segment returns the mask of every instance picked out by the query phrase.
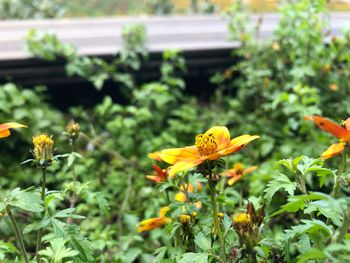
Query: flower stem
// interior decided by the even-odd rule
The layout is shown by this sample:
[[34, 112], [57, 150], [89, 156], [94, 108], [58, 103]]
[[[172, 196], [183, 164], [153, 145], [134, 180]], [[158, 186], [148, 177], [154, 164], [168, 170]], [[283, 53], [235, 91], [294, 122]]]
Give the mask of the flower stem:
[[213, 175], [211, 171], [209, 173], [209, 185], [212, 205], [213, 215], [214, 233], [217, 233], [221, 247], [221, 251], [223, 255], [224, 259], [224, 262], [226, 262], [226, 254], [224, 244], [223, 236], [221, 230], [220, 223], [218, 217], [217, 207], [216, 198], [216, 192], [215, 185], [213, 181]]
[[342, 241], [347, 233], [348, 230], [350, 225], [350, 205], [344, 212], [344, 217], [343, 222], [339, 229], [339, 233], [335, 240], [338, 243]]
[[346, 164], [346, 160], [347, 156], [344, 149], [341, 155], [341, 161], [339, 167], [338, 173], [335, 177], [334, 185], [333, 190], [331, 194], [331, 195], [334, 199], [337, 196], [340, 183], [340, 179], [342, 175], [345, 170]]
[[[41, 198], [43, 202], [44, 208], [44, 215], [42, 216], [45, 216], [45, 210], [46, 212], [45, 203], [45, 199], [46, 193], [45, 195], [46, 187], [46, 167], [42, 167], [42, 175], [41, 182], [42, 186], [41, 193]], [[41, 249], [42, 230], [43, 229], [39, 229], [37, 234], [36, 249], [36, 261], [39, 263], [40, 263], [40, 256], [38, 253]]]
[[[70, 208], [75, 208], [75, 207], [77, 201], [77, 197], [74, 191], [75, 191], [76, 182], [77, 182], [75, 167], [75, 159], [72, 164], [71, 170], [72, 168], [73, 185], [74, 185], [73, 190], [69, 198]], [[74, 148], [74, 140], [73, 138], [69, 138], [69, 144], [71, 148], [71, 154], [73, 154], [75, 149]], [[73, 223], [73, 219], [70, 217], [68, 217], [67, 220], [67, 224], [71, 224]]]
[[23, 258], [26, 263], [29, 263], [28, 255], [27, 254], [24, 244], [23, 238], [21, 232], [20, 232], [14, 217], [11, 210], [9, 206], [6, 206], [6, 211], [11, 221], [15, 235], [21, 251]]

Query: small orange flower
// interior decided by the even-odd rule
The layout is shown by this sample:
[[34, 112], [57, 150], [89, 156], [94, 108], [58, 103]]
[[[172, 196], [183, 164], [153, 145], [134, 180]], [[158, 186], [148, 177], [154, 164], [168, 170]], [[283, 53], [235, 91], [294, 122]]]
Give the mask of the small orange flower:
[[156, 174], [154, 175], [147, 175], [146, 178], [155, 182], [158, 183], [162, 182], [167, 181], [168, 177], [168, 174], [166, 169], [161, 169], [158, 165], [154, 164], [153, 167], [154, 170]]
[[338, 91], [338, 85], [334, 83], [333, 83], [329, 85], [329, 89], [333, 91]]
[[6, 123], [0, 124], [0, 138], [2, 138], [10, 136], [10, 134], [11, 134], [9, 129], [12, 128], [26, 128], [27, 126], [17, 123], [9, 122], [10, 123]]
[[318, 127], [330, 134], [339, 139], [339, 143], [335, 144], [333, 144], [325, 151], [321, 154], [322, 159], [327, 159], [332, 157], [344, 151], [346, 145], [349, 143], [350, 139], [350, 118], [347, 118], [344, 122], [343, 120], [342, 125], [339, 125], [323, 117], [319, 116], [305, 116], [304, 119], [314, 121]]
[[[187, 194], [186, 196], [185, 192], [192, 193], [194, 193], [195, 189], [193, 185], [191, 184], [188, 185], [188, 187], [186, 183], [183, 187], [183, 185], [180, 186], [180, 191], [174, 196], [174, 200], [178, 201], [179, 202], [186, 202], [187, 200]], [[200, 192], [202, 187], [200, 183], [199, 182], [196, 186], [197, 193], [198, 192]]]
[[169, 170], [169, 176], [173, 176], [177, 173], [194, 167], [208, 160], [215, 160], [227, 155], [231, 154], [240, 150], [250, 142], [260, 137], [259, 136], [253, 135], [242, 135], [231, 140], [230, 139], [230, 134], [227, 128], [223, 126], [214, 126], [203, 134], [198, 134], [195, 138], [195, 145], [182, 148], [175, 148], [163, 150], [160, 153], [160, 158], [166, 162], [173, 165]]
[[137, 225], [137, 229], [138, 233], [140, 233], [153, 230], [154, 229], [162, 227], [167, 224], [172, 222], [172, 219], [167, 217], [166, 218], [166, 213], [170, 210], [169, 206], [165, 206], [160, 210], [159, 217], [155, 218], [152, 218], [144, 220]]
[[246, 174], [250, 173], [257, 169], [257, 166], [254, 166], [246, 168], [240, 163], [236, 163], [232, 168], [221, 174], [223, 176], [230, 177], [229, 181], [228, 179], [228, 184], [231, 186], [237, 182], [240, 178]]

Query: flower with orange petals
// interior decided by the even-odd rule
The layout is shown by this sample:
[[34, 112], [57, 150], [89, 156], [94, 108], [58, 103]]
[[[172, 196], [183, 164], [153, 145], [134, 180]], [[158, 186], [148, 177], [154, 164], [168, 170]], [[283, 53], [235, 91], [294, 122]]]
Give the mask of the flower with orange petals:
[[167, 181], [168, 177], [168, 174], [166, 169], [161, 169], [158, 165], [154, 164], [153, 167], [155, 174], [153, 175], [147, 175], [146, 178], [155, 182], [158, 183], [162, 182]]
[[195, 145], [182, 148], [175, 148], [162, 150], [160, 153], [160, 158], [166, 162], [173, 165], [169, 170], [169, 176], [173, 176], [178, 172], [190, 169], [207, 161], [215, 160], [227, 155], [231, 154], [240, 150], [250, 142], [260, 137], [259, 136], [253, 135], [242, 135], [231, 140], [229, 130], [223, 126], [214, 126], [203, 134], [198, 134], [195, 138]]
[[6, 123], [0, 124], [0, 138], [2, 138], [10, 136], [10, 134], [11, 134], [9, 129], [12, 128], [26, 128], [27, 126], [17, 123], [9, 122], [10, 123]]
[[257, 169], [257, 166], [254, 166], [246, 168], [240, 163], [235, 163], [232, 168], [226, 171], [221, 174], [223, 176], [230, 177], [230, 179], [228, 179], [228, 184], [231, 186], [237, 182], [240, 178], [246, 174], [250, 173]]
[[339, 143], [333, 144], [325, 151], [321, 154], [322, 159], [327, 159], [332, 157], [344, 151], [345, 148], [350, 141], [350, 118], [348, 118], [340, 125], [323, 117], [319, 116], [305, 116], [304, 119], [313, 121], [320, 128], [330, 134], [339, 139]]
[[159, 217], [153, 218], [148, 219], [144, 220], [137, 225], [137, 229], [138, 233], [140, 233], [153, 230], [154, 229], [162, 227], [167, 224], [172, 222], [172, 218], [170, 218], [166, 217], [166, 213], [170, 210], [169, 206], [166, 206], [160, 209]]

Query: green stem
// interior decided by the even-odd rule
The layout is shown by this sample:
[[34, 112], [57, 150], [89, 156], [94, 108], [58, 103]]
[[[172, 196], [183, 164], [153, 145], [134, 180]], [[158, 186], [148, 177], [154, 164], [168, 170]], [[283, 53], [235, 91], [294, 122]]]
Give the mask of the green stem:
[[[74, 185], [72, 193], [69, 198], [70, 206], [70, 208], [75, 208], [75, 205], [77, 201], [77, 197], [74, 191], [75, 191], [76, 182], [77, 182], [75, 167], [75, 159], [72, 164], [72, 168], [73, 184]], [[74, 140], [73, 138], [69, 138], [69, 144], [71, 148], [71, 154], [75, 153], [74, 152]], [[71, 224], [73, 223], [73, 219], [70, 217], [68, 217], [67, 220], [67, 224]]]
[[350, 225], [350, 205], [345, 212], [343, 222], [339, 229], [339, 233], [335, 241], [338, 243], [342, 241], [347, 233], [348, 230]]
[[[344, 171], [345, 171], [346, 161], [347, 156], [344, 148], [344, 150], [341, 155], [341, 161], [339, 167], [339, 169], [337, 175], [334, 176], [334, 184], [333, 189], [331, 195], [334, 198], [336, 198], [338, 191], [340, 182], [339, 181]], [[330, 218], [327, 218], [326, 224], [329, 224], [330, 220]]]
[[[42, 175], [41, 182], [42, 186], [41, 193], [41, 198], [43, 202], [44, 208], [44, 215], [42, 216], [45, 216], [46, 207], [45, 206], [45, 199], [46, 193], [45, 195], [46, 187], [46, 167], [43, 167], [42, 170]], [[40, 263], [40, 256], [38, 252], [41, 250], [42, 229], [39, 229], [37, 234], [36, 249], [36, 261], [39, 263]]]
[[9, 206], [6, 206], [6, 211], [11, 221], [16, 237], [18, 243], [24, 260], [27, 263], [29, 263], [29, 261], [28, 257], [24, 244], [23, 238], [21, 232], [20, 232], [14, 217], [11, 210]]
[[341, 155], [341, 161], [338, 172], [339, 173], [335, 176], [335, 180], [333, 190], [331, 194], [331, 195], [334, 199], [337, 196], [340, 183], [340, 179], [342, 175], [345, 170], [346, 162], [347, 154], [346, 156], [345, 150], [344, 150]]
[[170, 199], [168, 190], [166, 189], [165, 191], [168, 204], [169, 202], [170, 204]]
[[217, 233], [217, 235], [218, 235], [221, 247], [221, 251], [223, 255], [224, 261], [225, 263], [226, 261], [226, 252], [225, 252], [223, 236], [221, 230], [220, 224], [218, 216], [217, 206], [216, 199], [216, 191], [215, 186], [213, 180], [213, 175], [211, 171], [209, 173], [209, 185], [211, 197], [212, 207], [213, 213], [214, 233], [218, 232]]

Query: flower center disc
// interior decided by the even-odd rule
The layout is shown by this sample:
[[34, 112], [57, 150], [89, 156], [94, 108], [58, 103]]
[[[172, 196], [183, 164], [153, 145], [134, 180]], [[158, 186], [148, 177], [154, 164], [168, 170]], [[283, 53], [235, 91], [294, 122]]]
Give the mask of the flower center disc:
[[217, 144], [218, 145], [216, 137], [215, 138], [214, 134], [198, 134], [195, 138], [195, 144], [197, 148], [201, 155], [209, 155], [215, 152], [217, 148]]

